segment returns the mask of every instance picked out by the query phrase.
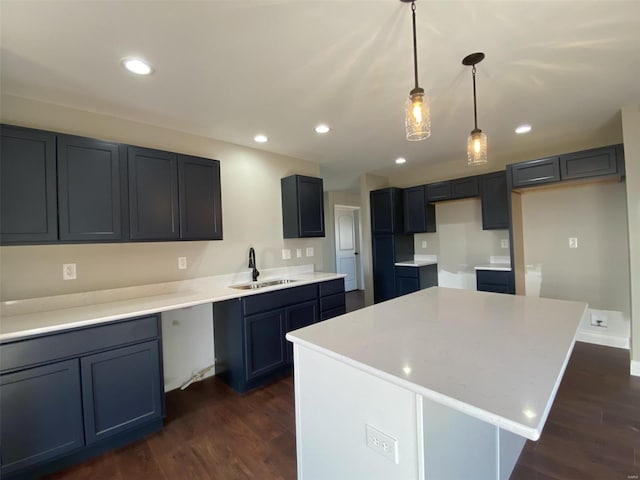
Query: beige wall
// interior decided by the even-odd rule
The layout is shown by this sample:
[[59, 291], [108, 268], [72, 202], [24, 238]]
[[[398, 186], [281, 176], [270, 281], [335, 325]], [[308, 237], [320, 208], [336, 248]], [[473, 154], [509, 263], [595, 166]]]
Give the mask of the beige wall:
[[[440, 286], [475, 290], [476, 286], [474, 269], [476, 265], [489, 263], [490, 256], [509, 256], [509, 248], [501, 249], [501, 240], [509, 238], [508, 230], [482, 230], [481, 202], [479, 198], [470, 198], [436, 203], [436, 233], [430, 233], [414, 234], [415, 254], [432, 254], [438, 256], [438, 278]], [[422, 247], [422, 241], [427, 241], [427, 248]]]
[[632, 321], [631, 325], [632, 341], [631, 350], [631, 370], [633, 374], [640, 376], [640, 104], [622, 108], [622, 115], [624, 146], [626, 167], [626, 192], [628, 223], [629, 257], [630, 264], [631, 308]]
[[335, 214], [334, 207], [337, 205], [359, 207], [361, 199], [359, 195], [354, 193], [329, 191], [331, 192], [324, 192], [325, 228], [326, 237], [324, 242], [323, 253], [324, 265], [323, 270], [328, 271], [336, 271], [335, 231]]
[[[248, 247], [253, 246], [256, 250], [259, 269], [282, 266], [314, 263], [318, 271], [323, 267], [323, 239], [283, 240], [282, 233], [280, 178], [294, 173], [319, 176], [319, 168], [317, 164], [149, 125], [16, 97], [3, 95], [1, 101], [0, 117], [4, 123], [68, 133], [217, 159], [221, 161], [221, 172], [224, 240], [207, 242], [174, 242], [0, 247], [0, 298], [6, 300], [94, 290], [244, 271], [247, 266]], [[62, 281], [62, 263], [77, 263], [78, 280]], [[295, 258], [295, 248], [315, 247], [314, 257]], [[185, 272], [177, 269], [177, 256], [187, 256], [189, 267]], [[281, 248], [292, 248], [292, 260], [281, 261]]]
[[[625, 188], [624, 182], [591, 184], [525, 192], [521, 195], [526, 285], [526, 294], [544, 297], [588, 302], [591, 309], [619, 311], [629, 322], [629, 266]], [[569, 248], [569, 237], [577, 237], [578, 249]]]

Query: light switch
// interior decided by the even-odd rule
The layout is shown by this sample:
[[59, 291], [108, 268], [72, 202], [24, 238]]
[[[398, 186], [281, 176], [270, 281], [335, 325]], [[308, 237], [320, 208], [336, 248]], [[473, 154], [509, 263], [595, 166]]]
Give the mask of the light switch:
[[302, 250], [301, 248], [297, 248], [296, 251], [296, 256], [297, 258], [301, 258], [302, 256]]
[[178, 269], [184, 270], [187, 269], [187, 257], [178, 257]]
[[578, 248], [578, 239], [575, 237], [570, 237], [569, 240], [569, 248]]
[[501, 248], [505, 249], [509, 248], [509, 240], [507, 239], [501, 239]]
[[425, 240], [424, 239], [421, 243], [421, 247], [424, 249], [428, 248], [427, 247], [427, 241]]
[[313, 257], [314, 255], [314, 248], [312, 247], [307, 247], [306, 250], [306, 256], [309, 257]]
[[291, 259], [291, 250], [289, 249], [282, 249], [282, 258], [283, 260], [287, 260]]

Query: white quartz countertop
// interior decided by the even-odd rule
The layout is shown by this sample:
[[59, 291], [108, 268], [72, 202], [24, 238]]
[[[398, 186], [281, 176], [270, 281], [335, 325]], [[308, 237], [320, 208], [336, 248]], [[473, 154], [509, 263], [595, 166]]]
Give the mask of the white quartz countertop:
[[256, 294], [344, 277], [342, 274], [292, 270], [292, 272], [275, 276], [260, 276], [259, 283], [275, 279], [287, 279], [296, 281], [283, 285], [276, 285], [253, 290], [242, 290], [230, 287], [230, 285], [247, 283], [246, 278], [235, 275], [216, 276], [158, 284], [23, 300], [2, 302], [2, 316], [0, 320], [0, 341], [4, 341], [128, 318], [188, 307], [205, 303], [214, 302]]
[[397, 262], [393, 265], [397, 266], [401, 266], [418, 267], [437, 264], [437, 261], [427, 260], [412, 260], [414, 261], [409, 261]]
[[505, 271], [511, 271], [511, 267], [509, 263], [491, 263], [487, 264], [483, 264], [474, 266], [475, 270], [482, 270]]
[[349, 365], [408, 389], [423, 396], [531, 440], [539, 438], [572, 350], [580, 320], [588, 309], [585, 303], [444, 288], [432, 287], [288, 333], [287, 339], [304, 347], [318, 351]]

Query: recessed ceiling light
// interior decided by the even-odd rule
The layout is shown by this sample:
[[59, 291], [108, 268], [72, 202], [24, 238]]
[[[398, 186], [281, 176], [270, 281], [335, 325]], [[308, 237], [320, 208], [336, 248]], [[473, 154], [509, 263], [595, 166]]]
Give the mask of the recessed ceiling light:
[[254, 141], [258, 142], [259, 143], [264, 143], [268, 141], [268, 137], [262, 134], [259, 134], [254, 137]]
[[315, 127], [315, 131], [320, 134], [328, 133], [330, 131], [330, 127], [324, 124], [321, 124]]
[[532, 128], [531, 125], [525, 124], [518, 126], [515, 130], [516, 133], [519, 134], [524, 134], [530, 132]]
[[406, 163], [406, 159], [401, 157], [400, 157], [395, 160], [396, 165], [397, 164], [402, 164]]
[[153, 69], [150, 64], [143, 60], [138, 58], [128, 57], [121, 60], [123, 66], [129, 71], [136, 74], [141, 75], [148, 75], [152, 73]]

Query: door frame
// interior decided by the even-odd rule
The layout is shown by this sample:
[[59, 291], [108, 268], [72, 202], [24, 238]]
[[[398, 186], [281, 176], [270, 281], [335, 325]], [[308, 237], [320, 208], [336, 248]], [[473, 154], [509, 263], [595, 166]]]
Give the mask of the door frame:
[[361, 206], [357, 206], [340, 204], [334, 204], [334, 239], [333, 246], [336, 272], [338, 272], [338, 217], [336, 213], [338, 209], [347, 210], [351, 210], [354, 212], [355, 220], [354, 225], [356, 229], [355, 235], [356, 243], [356, 250], [358, 254], [356, 258], [356, 290], [365, 290], [364, 279], [364, 268], [362, 258], [362, 247], [363, 243], [362, 234]]

